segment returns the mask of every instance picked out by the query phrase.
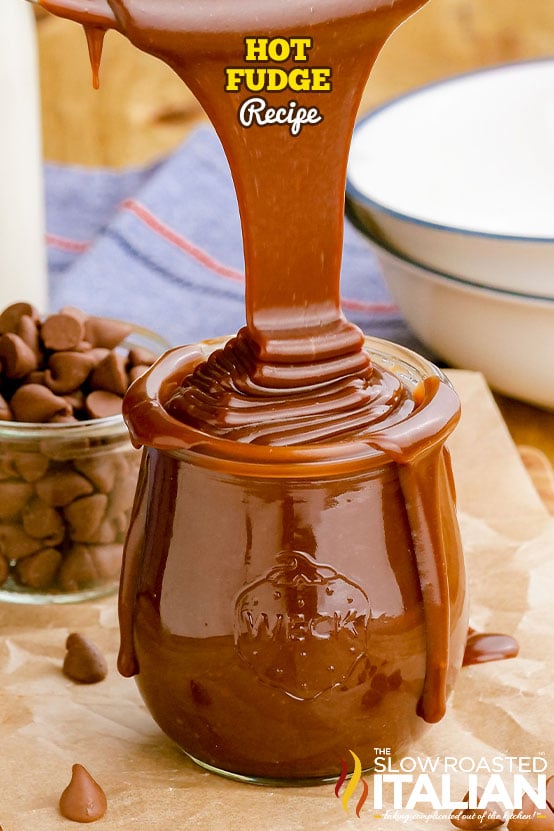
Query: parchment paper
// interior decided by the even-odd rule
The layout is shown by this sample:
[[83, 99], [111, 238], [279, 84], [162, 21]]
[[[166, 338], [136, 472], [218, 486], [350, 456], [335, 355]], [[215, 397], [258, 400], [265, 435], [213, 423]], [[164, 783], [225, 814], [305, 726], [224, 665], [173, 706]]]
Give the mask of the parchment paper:
[[[120, 678], [115, 667], [118, 635], [115, 597], [79, 605], [38, 607], [0, 604], [0, 825], [4, 831], [52, 831], [79, 826], [58, 814], [58, 798], [69, 780], [73, 762], [84, 764], [105, 790], [109, 805], [107, 815], [92, 827], [109, 831], [128, 831], [133, 827], [155, 831], [198, 829], [202, 831], [295, 831], [372, 829], [386, 831], [399, 827], [398, 822], [378, 817], [369, 803], [356, 818], [354, 799], [346, 813], [331, 784], [307, 788], [268, 788], [232, 782], [198, 769], [159, 730], [142, 704], [133, 680]], [[554, 633], [554, 523], [537, 494], [481, 375], [455, 370], [450, 374], [463, 402], [463, 421], [450, 442], [459, 498], [460, 521], [471, 585], [471, 621], [474, 628], [513, 634], [521, 645], [520, 658], [463, 669], [444, 720], [432, 728], [408, 754], [415, 757], [454, 757], [545, 756], [554, 772], [554, 670], [551, 662]], [[61, 673], [67, 634], [75, 630], [92, 638], [108, 657], [110, 670], [107, 680], [92, 686], [77, 686]], [[452, 829], [448, 819], [410, 818], [409, 828]], [[465, 778], [451, 785], [459, 800], [465, 793]]]

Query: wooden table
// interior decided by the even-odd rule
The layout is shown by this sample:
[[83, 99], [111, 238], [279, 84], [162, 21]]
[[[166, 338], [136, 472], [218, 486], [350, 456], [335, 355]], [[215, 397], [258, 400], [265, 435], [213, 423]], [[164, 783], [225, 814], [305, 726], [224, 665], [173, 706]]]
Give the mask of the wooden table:
[[[203, 116], [199, 106], [172, 71], [157, 60], [138, 51], [116, 33], [109, 33], [105, 44], [100, 91], [92, 91], [84, 36], [77, 25], [42, 15], [38, 24], [43, 108], [44, 152], [47, 160], [91, 165], [120, 166], [140, 164], [161, 156], [176, 146]], [[385, 47], [377, 62], [364, 95], [362, 111], [396, 94], [428, 81], [476, 67], [551, 54], [554, 35], [554, 3], [549, 0], [431, 0], [422, 10], [402, 26]], [[540, 447], [554, 463], [554, 415], [499, 396], [498, 402], [516, 442]]]

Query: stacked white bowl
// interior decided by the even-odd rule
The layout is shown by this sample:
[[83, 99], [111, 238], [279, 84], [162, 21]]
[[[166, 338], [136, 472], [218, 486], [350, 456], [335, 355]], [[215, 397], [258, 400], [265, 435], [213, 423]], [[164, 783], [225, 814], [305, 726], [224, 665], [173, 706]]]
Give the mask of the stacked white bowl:
[[356, 127], [348, 166], [347, 203], [349, 216], [372, 242], [387, 281], [405, 319], [415, 333], [440, 359], [453, 366], [482, 371], [492, 387], [503, 393], [554, 410], [554, 58], [494, 67], [440, 81], [401, 97], [370, 113]]

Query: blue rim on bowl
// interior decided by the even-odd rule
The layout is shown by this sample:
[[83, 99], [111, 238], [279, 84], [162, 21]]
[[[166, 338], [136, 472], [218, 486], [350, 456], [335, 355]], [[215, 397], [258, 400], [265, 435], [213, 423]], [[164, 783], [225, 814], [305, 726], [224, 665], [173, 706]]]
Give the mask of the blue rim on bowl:
[[547, 297], [501, 288], [493, 287], [450, 274], [422, 263], [398, 251], [392, 245], [375, 233], [371, 233], [366, 224], [361, 223], [357, 211], [357, 207], [347, 196], [346, 207], [346, 214], [349, 220], [367, 239], [372, 247], [384, 252], [389, 256], [422, 270], [429, 275], [463, 287], [471, 291], [484, 292], [492, 296], [496, 296], [503, 299], [522, 300], [547, 306], [554, 306], [554, 298]]
[[[416, 226], [460, 235], [492, 240], [554, 244], [554, 236], [534, 236], [477, 230], [425, 219], [388, 207], [364, 193], [353, 182], [349, 167], [347, 174], [346, 190], [347, 200], [351, 203], [356, 202], [365, 207]], [[539, 58], [499, 64], [462, 73], [425, 84], [398, 96], [373, 109], [359, 120], [354, 131], [354, 137], [365, 126], [384, 112], [416, 96], [442, 86], [456, 84], [475, 76], [491, 75], [507, 69], [539, 65], [551, 65], [554, 69], [554, 57]]]

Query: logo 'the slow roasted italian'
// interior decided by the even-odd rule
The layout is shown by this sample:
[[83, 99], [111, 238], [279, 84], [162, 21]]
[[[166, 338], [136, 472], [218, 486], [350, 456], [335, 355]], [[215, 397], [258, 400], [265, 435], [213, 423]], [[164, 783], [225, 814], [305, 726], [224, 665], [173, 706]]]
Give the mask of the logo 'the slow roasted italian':
[[280, 554], [275, 565], [267, 574], [245, 587], [237, 597], [235, 608], [235, 645], [242, 658], [263, 682], [278, 688], [298, 699], [309, 700], [346, 681], [358, 660], [365, 654], [370, 607], [368, 597], [358, 585], [331, 567], [317, 562], [308, 554], [296, 551], [285, 551]]

